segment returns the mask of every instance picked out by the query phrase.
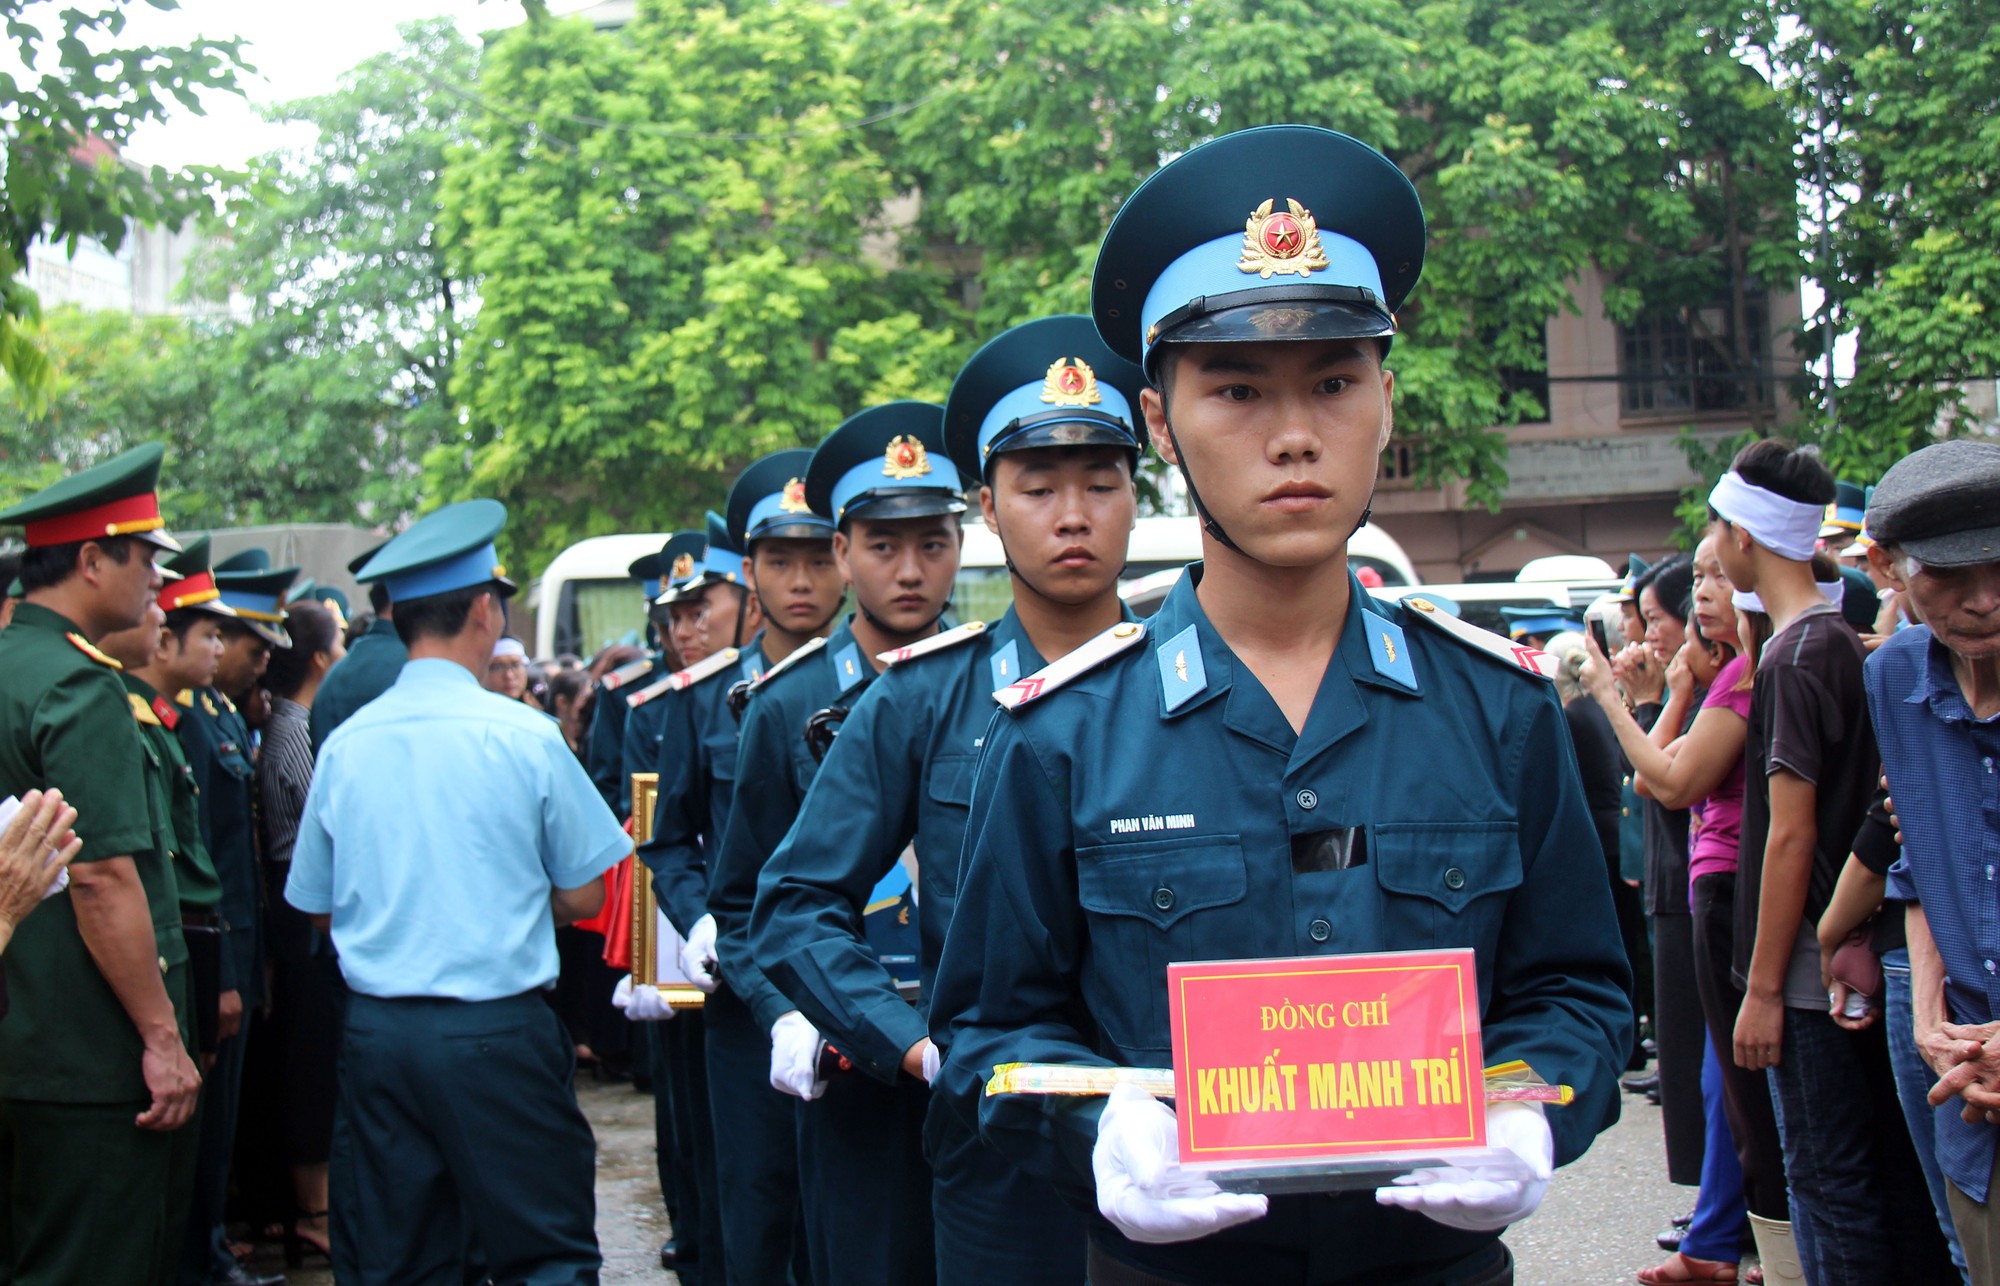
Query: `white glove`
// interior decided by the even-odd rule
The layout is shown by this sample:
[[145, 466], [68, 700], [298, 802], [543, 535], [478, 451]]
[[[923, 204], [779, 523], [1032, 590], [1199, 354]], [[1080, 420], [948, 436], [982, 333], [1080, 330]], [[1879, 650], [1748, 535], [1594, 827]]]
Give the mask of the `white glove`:
[[923, 1078], [927, 1084], [933, 1085], [941, 1067], [941, 1056], [935, 1043], [926, 1040], [921, 1057]]
[[1421, 1170], [1398, 1178], [1394, 1186], [1377, 1189], [1378, 1203], [1418, 1211], [1434, 1221], [1462, 1231], [1493, 1232], [1531, 1216], [1543, 1199], [1552, 1173], [1553, 1141], [1540, 1103], [1504, 1102], [1487, 1106], [1487, 1137], [1489, 1146], [1504, 1148], [1518, 1155], [1534, 1176], [1525, 1180], [1485, 1180], [1457, 1167]]
[[657, 988], [650, 986], [634, 988], [631, 976], [626, 974], [617, 985], [612, 996], [612, 1005], [625, 1013], [628, 1020], [636, 1022], [651, 1022], [672, 1020], [676, 1014]]
[[827, 1082], [816, 1074], [822, 1042], [820, 1034], [799, 1011], [789, 1011], [778, 1018], [772, 1028], [772, 1053], [770, 1082], [774, 1089], [811, 1102], [825, 1091]]
[[1125, 1237], [1140, 1243], [1165, 1244], [1196, 1239], [1267, 1215], [1268, 1199], [1265, 1195], [1225, 1193], [1209, 1180], [1171, 1175], [1179, 1159], [1174, 1111], [1133, 1085], [1115, 1085], [1100, 1121], [1092, 1158], [1099, 1210]]
[[680, 954], [682, 968], [694, 985], [705, 994], [713, 994], [720, 983], [714, 971], [718, 962], [715, 949], [717, 930], [713, 916], [704, 914], [691, 928]]

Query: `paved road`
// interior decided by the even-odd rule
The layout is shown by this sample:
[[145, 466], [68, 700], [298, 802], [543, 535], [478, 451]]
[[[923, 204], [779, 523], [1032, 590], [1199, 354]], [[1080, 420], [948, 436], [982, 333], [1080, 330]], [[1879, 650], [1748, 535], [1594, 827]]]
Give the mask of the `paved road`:
[[[1651, 1239], [1672, 1217], [1692, 1205], [1692, 1190], [1676, 1188], [1666, 1182], [1658, 1108], [1627, 1095], [1622, 1121], [1601, 1137], [1583, 1159], [1559, 1173], [1538, 1215], [1507, 1234], [1519, 1263], [1518, 1286], [1619, 1286], [1633, 1281], [1633, 1271], [1663, 1258]], [[584, 1082], [578, 1091], [598, 1136], [598, 1228], [606, 1259], [603, 1281], [609, 1286], [666, 1286], [675, 1279], [658, 1268], [656, 1254], [667, 1232], [654, 1173], [652, 1099], [625, 1088]], [[311, 1271], [291, 1275], [296, 1286], [331, 1286], [331, 1273]]]

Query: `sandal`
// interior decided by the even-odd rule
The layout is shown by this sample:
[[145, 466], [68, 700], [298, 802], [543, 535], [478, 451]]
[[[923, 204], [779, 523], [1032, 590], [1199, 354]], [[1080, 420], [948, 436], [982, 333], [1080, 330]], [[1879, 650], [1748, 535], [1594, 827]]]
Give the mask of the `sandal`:
[[1746, 1270], [1743, 1279], [1747, 1286], [1764, 1286], [1765, 1278], [1761, 1265], [1755, 1265]]
[[1732, 1262], [1695, 1259], [1677, 1252], [1661, 1264], [1637, 1271], [1636, 1277], [1641, 1286], [1677, 1286], [1684, 1283], [1736, 1283], [1738, 1279], [1738, 1265]]

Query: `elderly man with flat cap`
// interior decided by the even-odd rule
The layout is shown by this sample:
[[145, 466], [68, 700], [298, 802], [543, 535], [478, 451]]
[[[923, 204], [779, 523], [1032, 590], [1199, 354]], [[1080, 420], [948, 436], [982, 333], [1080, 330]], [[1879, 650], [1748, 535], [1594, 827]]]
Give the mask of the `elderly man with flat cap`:
[[2000, 1283], [2000, 1220], [1991, 1197], [2000, 1128], [2000, 917], [2000, 775], [1995, 766], [2000, 756], [2000, 445], [1958, 439], [1926, 447], [1896, 464], [1877, 486], [1867, 512], [1872, 570], [1903, 592], [1918, 624], [1888, 637], [1865, 666], [1869, 704], [1903, 836], [1906, 869], [1891, 870], [1890, 895], [1912, 900], [1907, 919], [1917, 1046], [1941, 1078], [1930, 1097], [1937, 1110], [1936, 1149], [1972, 1282]]

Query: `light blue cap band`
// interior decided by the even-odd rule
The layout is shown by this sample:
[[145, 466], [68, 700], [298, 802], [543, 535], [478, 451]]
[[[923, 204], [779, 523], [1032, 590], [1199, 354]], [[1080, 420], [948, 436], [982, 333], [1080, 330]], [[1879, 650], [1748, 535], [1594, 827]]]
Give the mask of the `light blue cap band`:
[[1066, 408], [1054, 406], [1045, 399], [1046, 380], [1024, 385], [1001, 398], [986, 415], [979, 428], [977, 439], [982, 466], [1005, 430], [1016, 421], [1033, 417], [1050, 416], [1037, 422], [1036, 429], [1066, 422], [1054, 413], [1064, 410], [1076, 410], [1076, 423], [1102, 424], [1094, 415], [1110, 416], [1122, 421], [1136, 446], [1138, 442], [1134, 410], [1118, 390], [1101, 381], [1094, 384], [1101, 401], [1085, 408]]
[[1384, 295], [1380, 271], [1373, 254], [1357, 240], [1322, 228], [1317, 233], [1329, 267], [1301, 276], [1294, 274], [1273, 275], [1267, 279], [1238, 267], [1244, 252], [1244, 233], [1236, 231], [1199, 245], [1173, 261], [1159, 275], [1147, 295], [1141, 314], [1141, 330], [1145, 353], [1152, 351], [1153, 327], [1162, 318], [1197, 299], [1271, 286], [1343, 286], [1369, 289], [1379, 299]]
[[382, 580], [394, 604], [493, 582], [503, 574], [495, 545], [489, 543], [438, 562], [404, 572], [388, 574]]
[[[734, 583], [740, 581], [742, 573], [741, 566], [743, 555], [739, 552], [711, 545], [706, 550], [695, 575], [706, 575]], [[692, 575], [689, 580], [696, 579]]]
[[[783, 508], [784, 493], [780, 491], [767, 496], [752, 507], [746, 525], [746, 544], [762, 538], [770, 528], [801, 526], [811, 527], [830, 541], [835, 529], [830, 520], [810, 511], [789, 511]], [[816, 535], [798, 537], [807, 539], [820, 538]], [[736, 570], [740, 573], [740, 562]]]
[[1508, 622], [1510, 638], [1518, 639], [1529, 634], [1551, 634], [1569, 631], [1580, 631], [1584, 624], [1580, 619], [1556, 614], [1534, 616], [1515, 619], [1510, 618]]
[[832, 489], [831, 503], [834, 521], [841, 522], [851, 504], [864, 496], [879, 498], [885, 493], [898, 492], [909, 494], [936, 493], [941, 501], [963, 502], [964, 485], [954, 465], [940, 452], [925, 452], [929, 471], [917, 477], [901, 479], [888, 476], [884, 459], [877, 457], [849, 469]]

